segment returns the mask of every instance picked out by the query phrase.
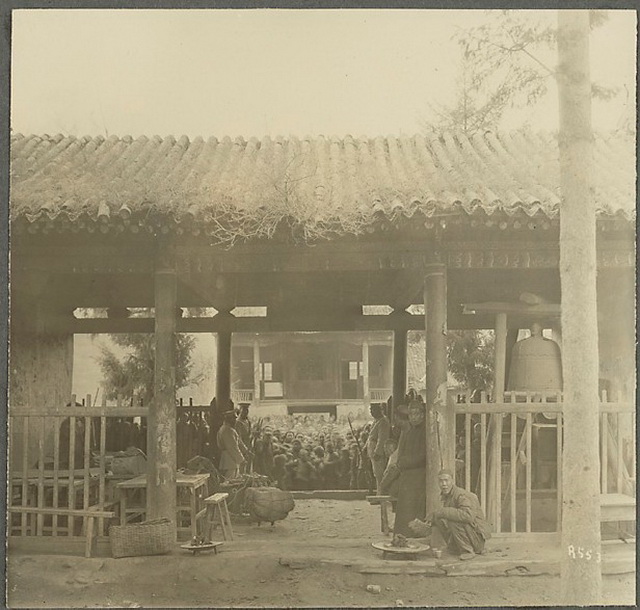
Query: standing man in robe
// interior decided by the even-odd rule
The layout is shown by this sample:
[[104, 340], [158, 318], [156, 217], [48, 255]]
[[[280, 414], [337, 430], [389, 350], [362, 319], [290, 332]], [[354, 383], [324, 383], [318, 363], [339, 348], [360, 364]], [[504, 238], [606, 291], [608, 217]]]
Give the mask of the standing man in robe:
[[401, 534], [406, 537], [417, 537], [408, 524], [415, 519], [424, 519], [426, 511], [426, 439], [425, 404], [417, 400], [412, 400], [408, 406], [408, 426], [402, 431], [399, 442], [396, 466], [399, 471], [396, 516], [394, 527], [394, 534]]
[[220, 452], [220, 471], [224, 478], [228, 480], [232, 479], [238, 476], [240, 472], [240, 466], [245, 463], [248, 450], [240, 438], [234, 427], [236, 421], [235, 412], [233, 410], [225, 412], [223, 422], [217, 434], [217, 442]]
[[[248, 448], [251, 446], [251, 423], [248, 417], [249, 405], [245, 404], [241, 404], [239, 410], [239, 415], [235, 424], [235, 428], [244, 446]], [[250, 466], [248, 461], [243, 464], [241, 468], [241, 472], [249, 472]]]
[[381, 495], [381, 483], [387, 461], [387, 457], [384, 450], [385, 442], [389, 439], [391, 427], [389, 421], [385, 416], [383, 411], [381, 405], [373, 403], [370, 407], [370, 412], [374, 421], [367, 440], [367, 454], [371, 462], [373, 473], [375, 478], [377, 495]]

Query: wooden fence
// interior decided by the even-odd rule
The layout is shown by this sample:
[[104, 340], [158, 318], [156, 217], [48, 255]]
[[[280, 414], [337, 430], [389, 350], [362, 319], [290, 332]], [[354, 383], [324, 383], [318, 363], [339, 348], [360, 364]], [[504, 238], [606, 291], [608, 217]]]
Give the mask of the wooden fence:
[[[560, 529], [562, 504], [562, 473], [563, 407], [561, 393], [507, 392], [503, 402], [491, 402], [485, 393], [480, 396], [480, 402], [470, 402], [470, 394], [461, 394], [453, 398], [456, 423], [456, 477], [459, 484], [477, 494], [484, 510], [495, 531], [551, 531]], [[618, 493], [635, 495], [635, 408], [632, 402], [613, 401], [603, 392], [601, 404], [600, 448], [601, 468], [601, 493]]]
[[[133, 439], [123, 437], [122, 431], [125, 427], [131, 433], [138, 428], [133, 418], [146, 419], [147, 408], [131, 406], [76, 406], [76, 397], [72, 396], [68, 406], [56, 409], [35, 407], [11, 407], [9, 414], [9, 503], [13, 506], [46, 508], [89, 509], [103, 510], [108, 502], [107, 491], [110, 481], [107, 466], [107, 456], [110, 451], [117, 451]], [[80, 533], [79, 524], [73, 516], [47, 515], [29, 515], [24, 513], [12, 515], [8, 533], [23, 535], [76, 535]], [[99, 533], [103, 534], [105, 530], [104, 519], [98, 521]], [[87, 396], [85, 404], [91, 405], [91, 397]]]

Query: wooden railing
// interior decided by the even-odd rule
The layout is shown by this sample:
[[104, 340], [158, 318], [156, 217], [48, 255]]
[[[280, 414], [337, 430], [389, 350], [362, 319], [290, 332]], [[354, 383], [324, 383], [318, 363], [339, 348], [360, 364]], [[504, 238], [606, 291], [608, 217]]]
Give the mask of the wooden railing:
[[[483, 509], [495, 531], [551, 531], [560, 529], [562, 504], [562, 472], [563, 406], [561, 393], [537, 393], [511, 392], [505, 394], [503, 403], [491, 402], [485, 394], [480, 395], [480, 402], [471, 402], [467, 393], [451, 398], [456, 416], [456, 477], [459, 484], [477, 494]], [[612, 401], [603, 393], [601, 405], [600, 455], [601, 459], [601, 493], [635, 493], [635, 410], [632, 402]]]
[[[46, 508], [89, 509], [103, 510], [107, 501], [107, 456], [109, 447], [123, 449], [130, 439], [123, 436], [117, 424], [124, 423], [134, 426], [133, 417], [146, 418], [147, 410], [144, 406], [69, 406], [56, 408], [10, 406], [9, 414], [9, 503], [14, 506]], [[45, 525], [45, 515], [39, 514], [31, 519], [26, 513], [11, 516], [8, 533], [23, 535], [75, 535], [79, 533], [73, 516], [63, 517], [53, 514]], [[98, 521], [99, 533], [105, 534], [104, 518]], [[76, 397], [72, 395], [69, 405], [76, 405]], [[85, 404], [91, 405], [91, 397], [87, 396]]]
[[379, 388], [374, 389], [370, 389], [370, 402], [386, 402], [390, 396], [391, 396], [392, 392], [391, 388]]
[[239, 405], [241, 403], [253, 403], [254, 397], [254, 389], [231, 389], [231, 398], [235, 405]]

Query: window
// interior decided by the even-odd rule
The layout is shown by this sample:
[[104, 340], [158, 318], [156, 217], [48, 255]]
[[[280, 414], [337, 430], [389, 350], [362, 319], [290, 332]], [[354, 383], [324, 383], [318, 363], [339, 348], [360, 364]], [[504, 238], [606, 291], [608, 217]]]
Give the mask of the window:
[[269, 362], [260, 362], [260, 379], [263, 381], [273, 381], [273, 363]]
[[358, 378], [363, 376], [363, 362], [359, 361], [349, 361], [349, 380], [357, 380]]

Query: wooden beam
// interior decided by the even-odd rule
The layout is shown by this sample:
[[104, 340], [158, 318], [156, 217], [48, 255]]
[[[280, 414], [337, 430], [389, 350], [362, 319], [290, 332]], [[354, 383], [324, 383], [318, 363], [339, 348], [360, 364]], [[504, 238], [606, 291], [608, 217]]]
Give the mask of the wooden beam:
[[[182, 333], [253, 332], [337, 331], [423, 330], [424, 326], [423, 316], [406, 314], [406, 316], [380, 315], [371, 316], [353, 315], [349, 316], [335, 315], [317, 315], [310, 314], [287, 317], [242, 317], [224, 316], [178, 318], [176, 322], [176, 331]], [[154, 333], [155, 323], [154, 318], [126, 318], [122, 319], [104, 318], [75, 318], [71, 315], [51, 314], [44, 316], [44, 326], [47, 332], [63, 332], [77, 334], [142, 333]], [[493, 329], [492, 317], [484, 314], [477, 316], [451, 316], [450, 329]]]
[[541, 316], [548, 317], [560, 317], [561, 313], [561, 308], [560, 304], [550, 303], [544, 303], [529, 305], [525, 303], [503, 302], [486, 302], [484, 303], [467, 303], [462, 305], [463, 310], [463, 314], [469, 315], [480, 314], [490, 314], [494, 315], [503, 314], [516, 314], [520, 316], [530, 316], [536, 318]]
[[[425, 269], [430, 262], [433, 245], [417, 240], [364, 242], [354, 239], [347, 243], [321, 243], [312, 248], [277, 244], [261, 245], [251, 244], [234, 246], [232, 250], [203, 244], [182, 244], [177, 246], [178, 270], [181, 278], [191, 273], [275, 273], [288, 271], [337, 270]], [[147, 241], [140, 245], [131, 240], [121, 244], [74, 244], [42, 245], [42, 240], [20, 239], [20, 245], [12, 245], [12, 271], [41, 270], [51, 274], [56, 272], [84, 274], [103, 273], [153, 273], [153, 242]], [[471, 269], [558, 268], [559, 248], [557, 238], [544, 241], [510, 240], [512, 241], [477, 239], [477, 233], [469, 233], [476, 240], [450, 241], [438, 245], [449, 268]], [[635, 262], [633, 239], [598, 239], [598, 267], [632, 267]]]

